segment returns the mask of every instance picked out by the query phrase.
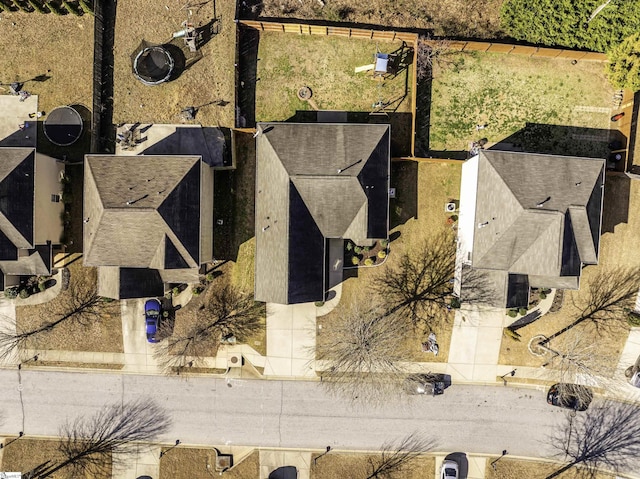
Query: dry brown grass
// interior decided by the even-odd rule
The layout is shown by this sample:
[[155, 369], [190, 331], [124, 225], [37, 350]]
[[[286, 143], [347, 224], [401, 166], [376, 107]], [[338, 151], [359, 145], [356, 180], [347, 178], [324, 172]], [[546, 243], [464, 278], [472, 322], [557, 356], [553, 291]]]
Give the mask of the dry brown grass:
[[[310, 479], [340, 479], [360, 477], [368, 477], [369, 458], [374, 458], [374, 455], [358, 454], [330, 453], [322, 457], [315, 466], [312, 465], [310, 472]], [[435, 471], [435, 460], [431, 457], [420, 457], [411, 463], [411, 467], [404, 471], [402, 477], [405, 479], [421, 479], [429, 477], [434, 477]], [[317, 457], [317, 454], [312, 457]]]
[[[59, 350], [105, 352], [123, 353], [122, 327], [119, 301], [101, 303], [101, 316], [99, 321], [91, 321], [81, 325], [72, 320], [61, 323], [48, 333], [41, 334], [37, 340], [37, 348], [47, 350]], [[50, 313], [66, 303], [70, 291], [61, 291], [59, 295], [47, 303], [31, 306], [20, 306], [16, 308], [17, 324], [18, 330], [31, 330], [55, 319]], [[96, 284], [97, 280], [97, 272], [95, 268], [84, 267], [80, 259], [69, 266], [70, 276], [70, 282], [83, 285]]]
[[[210, 479], [217, 476], [215, 469], [216, 450], [212, 449], [175, 448], [169, 454], [162, 456], [160, 463], [160, 479]], [[227, 479], [257, 479], [259, 476], [259, 453], [256, 451], [222, 475]]]
[[[603, 215], [603, 224], [600, 249], [600, 264], [596, 266], [588, 266], [583, 271], [581, 279], [581, 290], [586, 291], [590, 281], [596, 274], [599, 268], [621, 266], [640, 267], [640, 256], [632, 246], [640, 234], [640, 218], [630, 212], [636, 211], [640, 203], [640, 185], [623, 177], [611, 175], [607, 177]], [[521, 342], [516, 342], [509, 338], [503, 338], [500, 354], [499, 364], [522, 365], [537, 367], [548, 361], [548, 357], [535, 357], [528, 350], [527, 346], [531, 338], [539, 334], [549, 336], [575, 320], [578, 313], [573, 303], [580, 293], [575, 291], [565, 291], [563, 307], [557, 313], [549, 313], [533, 323], [518, 330], [521, 335]], [[613, 370], [616, 366], [628, 335], [627, 328], [617, 328], [598, 335], [598, 350], [609, 352], [602, 356], [603, 367]], [[553, 340], [551, 347], [560, 351], [572, 333], [567, 333]], [[582, 332], [586, 336], [593, 333], [591, 325], [584, 324], [574, 328], [578, 332]]]
[[[3, 449], [2, 460], [0, 470], [5, 471], [28, 472], [35, 467], [48, 461], [56, 462], [60, 461], [64, 458], [57, 450], [59, 442], [55, 440], [45, 440], [21, 438], [7, 447]], [[70, 470], [63, 469], [48, 477], [52, 479], [68, 479], [70, 476]], [[105, 479], [110, 476], [87, 474], [80, 476], [72, 476], [80, 479]]]
[[445, 2], [437, 0], [370, 0], [365, 2], [350, 0], [327, 0], [323, 6], [316, 0], [264, 0], [264, 10], [257, 10], [263, 17], [289, 17], [305, 19], [321, 19], [354, 23], [364, 23], [406, 28], [433, 29], [436, 35], [459, 36], [469, 38], [497, 38], [503, 34], [499, 24], [499, 13], [503, 0], [449, 0]]
[[[485, 479], [543, 479], [561, 467], [559, 464], [503, 458], [495, 464], [496, 471], [490, 465], [490, 461], [487, 461], [485, 472]], [[579, 479], [581, 476], [578, 469], [572, 469], [559, 476], [563, 479]], [[614, 475], [598, 472], [593, 479], [611, 479], [615, 477]]]
[[[459, 192], [461, 173], [461, 164], [414, 162], [397, 162], [392, 165], [392, 173], [391, 186], [397, 188], [397, 199], [392, 199], [390, 204], [392, 224], [401, 222], [390, 230], [391, 237], [399, 236], [390, 243], [390, 253], [382, 266], [357, 269], [357, 277], [350, 277], [343, 282], [340, 306], [346, 307], [358, 298], [368, 293], [373, 279], [385, 275], [385, 269], [397, 263], [402, 253], [420, 247], [424, 241], [436, 234], [451, 228], [446, 223], [447, 216], [444, 211], [444, 205], [451, 199], [459, 198]], [[447, 362], [453, 322], [453, 313], [444, 313], [448, 319], [434, 326], [433, 331], [437, 336], [440, 352], [438, 356], [422, 352], [421, 345], [430, 331], [417, 330], [402, 347], [406, 354], [406, 361]], [[336, 321], [340, 312], [340, 308], [318, 319], [318, 324], [322, 324], [323, 328], [330, 328], [332, 321]], [[323, 336], [318, 335], [318, 344], [322, 344]]]
[[164, 43], [171, 40], [172, 33], [181, 29], [181, 23], [187, 19], [189, 10], [194, 13], [188, 20], [196, 26], [204, 25], [214, 18], [214, 2], [206, 2], [200, 7], [182, 8], [188, 1], [119, 0], [117, 8], [116, 32], [114, 52], [114, 122], [178, 123], [180, 110], [188, 106], [200, 106], [216, 100], [230, 102], [225, 106], [208, 106], [199, 111], [196, 122], [206, 125], [234, 126], [234, 122], [235, 2], [231, 0], [215, 0], [215, 7], [219, 21], [215, 26], [220, 30], [201, 50], [204, 56], [176, 80], [157, 86], [147, 86], [138, 81], [132, 74], [131, 55], [143, 39], [153, 43]]
[[51, 76], [49, 80], [42, 82], [29, 81], [25, 84], [24, 89], [39, 96], [38, 108], [47, 112], [60, 105], [81, 104], [91, 108], [92, 101], [93, 49], [93, 16], [85, 15], [80, 17], [73, 15], [57, 16], [53, 14], [47, 14], [15, 12], [0, 13], [0, 35], [3, 53], [0, 57], [0, 71], [1, 93], [8, 93], [8, 84], [14, 81], [24, 81], [45, 74]]
[[402, 42], [374, 42], [369, 40], [263, 32], [260, 36], [258, 56], [258, 81], [256, 87], [256, 121], [284, 121], [295, 115], [296, 111], [312, 110], [311, 106], [297, 97], [298, 90], [305, 85], [311, 88], [314, 100], [320, 110], [331, 110], [371, 112], [375, 109], [371, 106], [380, 100], [384, 103], [401, 98], [394, 106], [398, 112], [411, 112], [411, 87], [412, 79], [411, 68], [401, 71], [396, 77], [380, 82], [373, 79], [370, 72], [355, 73], [355, 67], [372, 63], [377, 48], [386, 53], [395, 51], [402, 46]]

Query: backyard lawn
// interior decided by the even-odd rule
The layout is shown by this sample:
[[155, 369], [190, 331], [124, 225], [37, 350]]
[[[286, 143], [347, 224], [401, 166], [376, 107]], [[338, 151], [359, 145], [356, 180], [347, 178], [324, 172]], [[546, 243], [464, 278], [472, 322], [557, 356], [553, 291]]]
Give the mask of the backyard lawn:
[[[531, 58], [518, 55], [495, 54], [471, 52], [458, 54], [447, 59], [456, 58], [455, 64], [442, 65], [435, 70], [432, 86], [431, 104], [430, 151], [467, 151], [471, 142], [484, 138], [488, 139], [487, 148], [502, 141], [508, 147], [521, 147], [528, 151], [595, 157], [607, 156], [613, 90], [604, 76], [604, 63], [580, 61], [573, 65], [570, 60]], [[486, 129], [476, 130], [476, 125], [486, 125]]]
[[[234, 127], [234, 94], [235, 30], [235, 0], [217, 0], [213, 2], [201, 2], [187, 10], [184, 2], [158, 2], [150, 0], [118, 0], [114, 53], [114, 112], [113, 119], [115, 123], [179, 123], [181, 110], [189, 106], [200, 106], [221, 100], [228, 103], [223, 106], [211, 105], [201, 108], [196, 117], [196, 122], [204, 125]], [[157, 86], [145, 86], [133, 76], [131, 56], [143, 40], [156, 44], [170, 42], [173, 33], [181, 29], [185, 19], [197, 27], [207, 27], [214, 35], [200, 50], [202, 58], [184, 71], [177, 79]], [[184, 43], [178, 38], [175, 42], [178, 47]]]
[[[377, 48], [386, 54], [403, 49], [403, 42], [377, 42], [359, 39], [264, 32], [259, 37], [256, 93], [256, 121], [284, 121], [294, 116], [297, 111], [313, 110], [311, 103], [298, 99], [297, 92], [304, 85], [312, 90], [312, 99], [320, 110], [332, 110], [370, 112], [376, 110], [375, 103], [389, 104], [386, 111], [411, 112], [411, 66], [401, 69], [395, 77], [380, 81], [373, 79], [371, 72], [354, 73], [356, 67], [372, 63]], [[413, 56], [405, 46], [403, 51], [408, 54], [407, 61], [412, 62]]]

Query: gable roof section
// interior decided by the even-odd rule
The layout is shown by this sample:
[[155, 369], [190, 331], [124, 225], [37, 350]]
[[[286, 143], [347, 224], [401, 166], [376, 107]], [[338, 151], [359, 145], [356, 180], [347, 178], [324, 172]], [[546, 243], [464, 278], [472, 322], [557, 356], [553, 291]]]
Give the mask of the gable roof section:
[[35, 149], [31, 148], [0, 148], [0, 229], [9, 241], [17, 248], [34, 248], [34, 221]]
[[484, 150], [479, 153], [478, 186], [474, 232], [473, 267], [504, 270], [516, 273], [550, 277], [576, 273], [575, 264], [584, 263], [597, 262], [597, 245], [599, 241], [604, 160], [596, 159]]
[[[202, 165], [200, 157], [186, 156], [112, 156], [86, 155], [84, 213], [86, 223], [84, 228], [85, 264], [95, 266], [120, 266], [132, 268], [167, 267], [166, 263], [179, 266], [198, 267], [200, 256], [200, 169]], [[167, 254], [165, 241], [170, 241], [172, 248]]]
[[357, 240], [386, 238], [388, 231], [388, 197], [390, 146], [390, 127], [383, 124], [323, 124], [265, 123], [258, 125], [256, 189], [256, 300], [283, 304], [323, 299], [325, 284], [325, 244], [327, 238], [349, 238]]

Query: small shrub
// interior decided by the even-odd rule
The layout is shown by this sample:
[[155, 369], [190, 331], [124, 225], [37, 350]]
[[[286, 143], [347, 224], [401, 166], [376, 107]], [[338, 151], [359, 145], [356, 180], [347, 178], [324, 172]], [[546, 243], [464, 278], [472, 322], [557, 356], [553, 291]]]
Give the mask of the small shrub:
[[357, 254], [361, 254], [363, 250], [363, 248], [359, 246], [355, 246], [354, 248], [354, 252]]
[[17, 286], [13, 286], [5, 289], [4, 294], [6, 298], [13, 299], [17, 297], [19, 293], [19, 287]]
[[201, 286], [200, 285], [192, 287], [192, 291], [193, 295], [196, 296], [200, 295], [203, 291], [205, 289]]
[[527, 313], [527, 309], [523, 307], [524, 308], [519, 308], [518, 312], [521, 316], [525, 316]]
[[382, 259], [386, 258], [387, 254], [385, 250], [380, 250], [379, 252], [378, 250], [377, 256], [381, 259]]
[[162, 312], [162, 317], [164, 318], [168, 318], [169, 316], [169, 311], [165, 310], [163, 311]]
[[326, 303], [323, 301], [316, 301], [315, 304], [316, 307], [321, 307]]
[[213, 272], [211, 272], [206, 275], [206, 281], [208, 282], [212, 282], [214, 280], [215, 276]]
[[510, 328], [504, 328], [503, 331], [504, 335], [514, 340], [520, 342], [521, 340], [521, 335], [515, 331]]
[[350, 241], [348, 241], [346, 245], [346, 250], [349, 251], [349, 252], [353, 250], [353, 246], [354, 246], [352, 242]]
[[385, 239], [380, 241], [380, 245], [384, 248], [386, 248], [389, 244], [389, 240], [387, 239]]
[[506, 314], [510, 317], [512, 318], [516, 318], [518, 314], [518, 311], [514, 309], [509, 309]]
[[38, 283], [38, 289], [41, 293], [42, 292], [46, 290], [46, 284], [43, 280], [42, 282]]
[[19, 293], [19, 297], [22, 299], [25, 299], [29, 297], [30, 295], [29, 291], [25, 288], [26, 289], [21, 289]]
[[[640, 327], [640, 313], [638, 313], [634, 311], [630, 311], [627, 318], [629, 325], [633, 327]], [[5, 292], [5, 297], [6, 295], [6, 290]]]
[[173, 296], [177, 296], [180, 292], [179, 288], [178, 287], [174, 287], [172, 290], [172, 292]]
[[453, 297], [452, 299], [451, 297], [450, 304], [451, 308], [455, 309], [459, 309], [461, 306], [461, 302], [459, 298], [457, 297]]
[[351, 260], [352, 264], [357, 266], [359, 264], [360, 260], [361, 259], [357, 256], [352, 256]]
[[366, 266], [372, 266], [374, 264], [374, 260], [370, 257], [365, 259], [364, 264]]
[[365, 253], [370, 251], [370, 247], [368, 246], [366, 246], [362, 248], [362, 251], [365, 252]]
[[540, 292], [539, 296], [541, 300], [542, 299], [546, 299], [547, 295], [545, 292]]
[[103, 303], [111, 303], [115, 301], [113, 298], [105, 297], [100, 297], [100, 301]]

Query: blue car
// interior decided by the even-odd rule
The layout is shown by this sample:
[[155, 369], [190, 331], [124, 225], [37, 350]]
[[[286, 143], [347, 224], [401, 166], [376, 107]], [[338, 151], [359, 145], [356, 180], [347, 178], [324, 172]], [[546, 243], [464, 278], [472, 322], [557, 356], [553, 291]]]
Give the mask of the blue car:
[[148, 342], [153, 343], [157, 343], [158, 341], [157, 336], [161, 314], [161, 303], [156, 299], [151, 299], [146, 301], [144, 310], [145, 316], [146, 333]]

